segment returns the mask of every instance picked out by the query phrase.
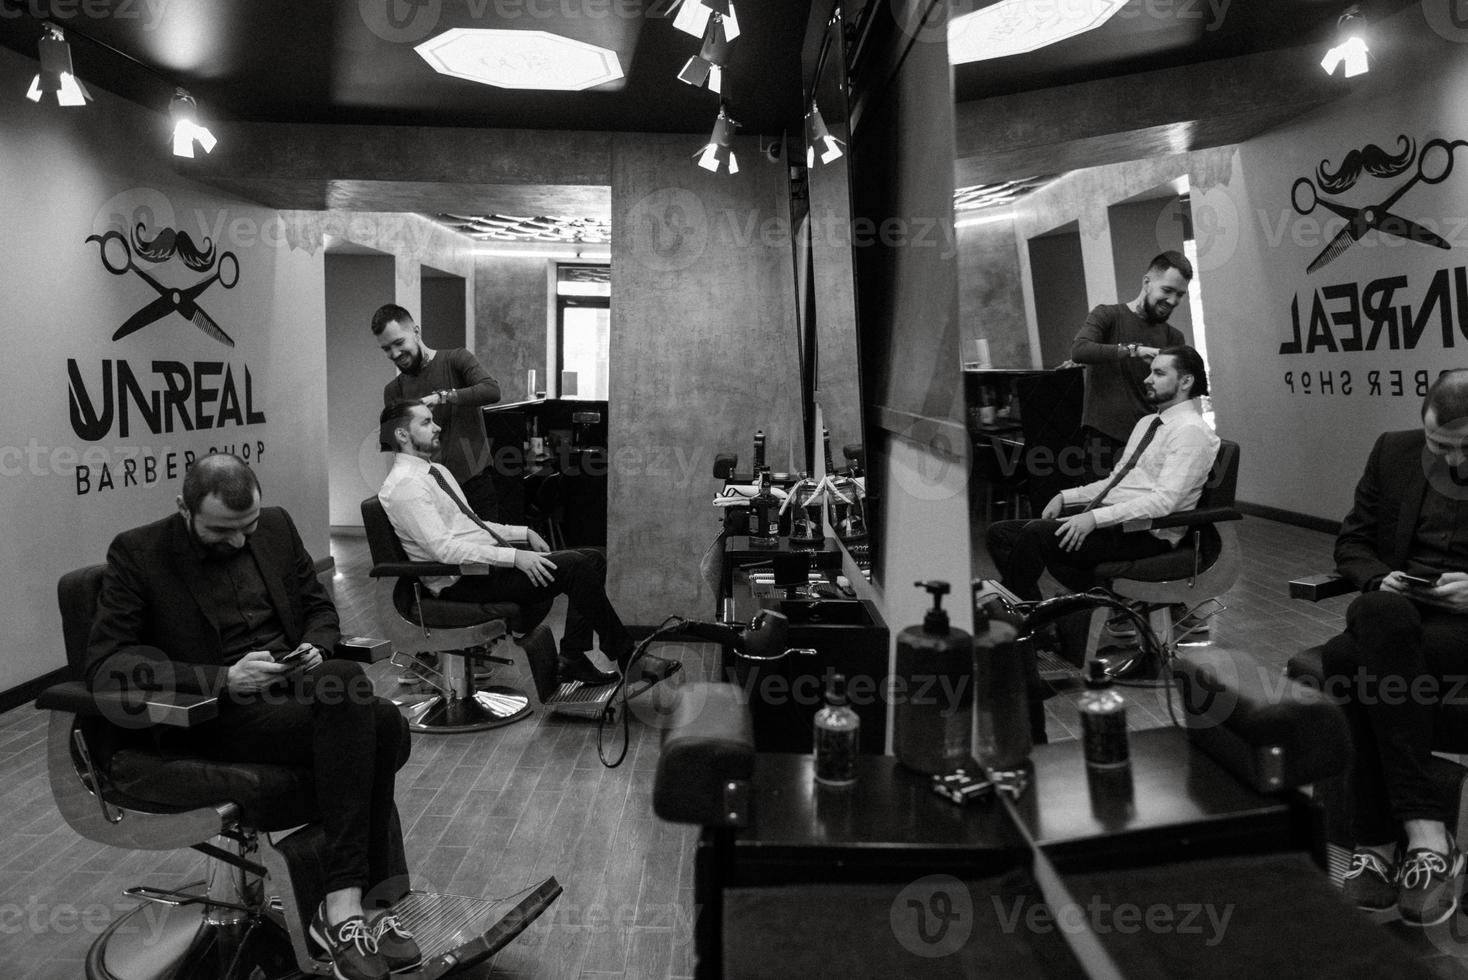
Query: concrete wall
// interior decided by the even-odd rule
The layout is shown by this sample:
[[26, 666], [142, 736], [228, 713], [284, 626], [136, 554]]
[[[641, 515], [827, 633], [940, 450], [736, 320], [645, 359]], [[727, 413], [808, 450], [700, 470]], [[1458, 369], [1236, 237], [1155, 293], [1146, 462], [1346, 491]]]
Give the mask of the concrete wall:
[[715, 604], [697, 571], [700, 557], [717, 532], [720, 518], [710, 503], [716, 488], [710, 472], [717, 451], [745, 449], [757, 427], [767, 432], [770, 461], [778, 466], [801, 441], [797, 335], [791, 260], [787, 177], [782, 164], [765, 161], [753, 138], [735, 140], [741, 172], [712, 174], [690, 164], [688, 137], [614, 137], [611, 223], [622, 231], [612, 245], [609, 539], [609, 594], [627, 623], [655, 623], [674, 613], [706, 619]]
[[1011, 216], [1004, 210], [992, 215], [980, 211], [981, 223], [957, 227], [958, 301], [962, 361], [977, 360], [976, 339], [987, 339], [993, 367], [1031, 367], [1031, 350], [1025, 317], [1024, 296], [1019, 280], [1019, 249]]
[[421, 308], [418, 318], [423, 327], [424, 340], [433, 349], [473, 346], [468, 338], [466, 308], [466, 281], [462, 276], [425, 271], [420, 280]]
[[538, 370], [538, 387], [548, 391], [547, 326], [553, 313], [548, 282], [553, 266], [543, 257], [494, 256], [480, 255], [475, 258], [475, 345], [483, 365], [501, 383], [503, 401], [519, 401], [531, 396], [524, 388], [528, 369]]

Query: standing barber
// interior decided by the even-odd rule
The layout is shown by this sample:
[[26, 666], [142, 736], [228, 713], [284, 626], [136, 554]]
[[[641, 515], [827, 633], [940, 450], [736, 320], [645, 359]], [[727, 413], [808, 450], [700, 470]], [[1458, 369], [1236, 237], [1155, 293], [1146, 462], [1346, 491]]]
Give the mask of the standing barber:
[[384, 406], [406, 400], [420, 402], [431, 409], [435, 423], [441, 428], [442, 463], [458, 481], [472, 510], [484, 520], [500, 520], [498, 496], [479, 408], [500, 401], [500, 386], [468, 349], [458, 348], [436, 351], [423, 344], [420, 327], [404, 307], [386, 303], [373, 314], [370, 327], [382, 350], [396, 365], [401, 373], [384, 387]]
[[1148, 400], [1146, 386], [1150, 361], [1163, 349], [1182, 346], [1186, 343], [1180, 330], [1166, 323], [1176, 306], [1185, 299], [1194, 268], [1180, 252], [1165, 251], [1154, 258], [1143, 277], [1140, 294], [1129, 303], [1097, 306], [1091, 311], [1073, 343], [1070, 360], [1086, 366], [1083, 419], [1086, 441], [1087, 478], [1094, 480], [1120, 463], [1118, 457], [1137, 421], [1156, 409]]

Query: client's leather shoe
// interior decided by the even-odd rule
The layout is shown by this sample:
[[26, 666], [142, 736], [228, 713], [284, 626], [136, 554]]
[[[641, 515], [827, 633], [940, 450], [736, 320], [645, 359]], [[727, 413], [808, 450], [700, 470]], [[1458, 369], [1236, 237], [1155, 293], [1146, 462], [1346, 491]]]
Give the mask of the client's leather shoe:
[[371, 930], [362, 916], [353, 916], [335, 925], [327, 925], [325, 902], [318, 907], [308, 929], [310, 935], [330, 956], [335, 977], [339, 980], [384, 980], [391, 974], [387, 962], [380, 954]]
[[619, 673], [599, 670], [584, 652], [561, 657], [559, 664], [559, 678], [563, 681], [570, 680], [579, 682], [588, 686], [599, 686], [615, 682], [619, 677]]
[[390, 971], [394, 973], [405, 971], [417, 966], [423, 957], [412, 933], [405, 928], [391, 911], [383, 911], [369, 925], [379, 953], [386, 962]]
[[1105, 655], [1099, 655], [1095, 658], [1102, 663], [1107, 676], [1115, 679], [1142, 680], [1156, 679], [1160, 673], [1161, 667], [1155, 655], [1136, 648], [1126, 648], [1112, 651]]

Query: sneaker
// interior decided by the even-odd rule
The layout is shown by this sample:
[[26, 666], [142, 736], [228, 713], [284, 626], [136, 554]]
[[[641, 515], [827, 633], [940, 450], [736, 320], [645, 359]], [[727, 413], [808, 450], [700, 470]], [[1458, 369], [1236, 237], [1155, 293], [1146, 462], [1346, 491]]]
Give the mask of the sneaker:
[[380, 954], [371, 930], [362, 916], [353, 916], [335, 925], [327, 925], [325, 902], [318, 907], [309, 929], [311, 938], [325, 950], [331, 958], [334, 976], [339, 980], [385, 980], [390, 973], [387, 963]]
[[1399, 872], [1397, 908], [1405, 924], [1413, 926], [1433, 926], [1446, 920], [1458, 909], [1461, 878], [1464, 867], [1464, 857], [1450, 837], [1449, 853], [1445, 855], [1426, 848], [1417, 848], [1408, 852]]
[[1398, 899], [1396, 856], [1390, 864], [1374, 851], [1366, 848], [1357, 848], [1352, 854], [1349, 868], [1343, 878], [1343, 891], [1348, 900], [1361, 909], [1369, 911], [1381, 911], [1395, 906]]
[[369, 926], [379, 953], [386, 962], [390, 971], [394, 973], [405, 971], [417, 966], [423, 957], [412, 933], [405, 928], [391, 911], [383, 911]]

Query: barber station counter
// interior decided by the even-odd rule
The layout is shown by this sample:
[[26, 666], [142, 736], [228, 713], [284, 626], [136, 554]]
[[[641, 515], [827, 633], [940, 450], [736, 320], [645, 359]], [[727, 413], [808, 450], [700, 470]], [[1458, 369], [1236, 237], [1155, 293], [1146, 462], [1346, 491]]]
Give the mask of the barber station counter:
[[550, 529], [559, 537], [551, 546], [605, 546], [607, 539], [607, 490], [610, 461], [608, 450], [608, 402], [602, 399], [546, 398], [484, 406], [480, 413], [500, 504], [501, 522]]

